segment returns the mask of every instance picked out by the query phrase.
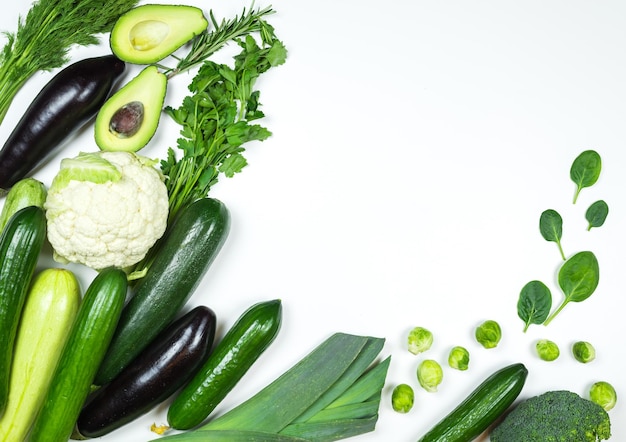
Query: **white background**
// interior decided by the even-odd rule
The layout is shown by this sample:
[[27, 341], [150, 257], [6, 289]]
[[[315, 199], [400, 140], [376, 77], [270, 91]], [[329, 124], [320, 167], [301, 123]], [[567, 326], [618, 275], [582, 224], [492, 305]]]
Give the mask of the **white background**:
[[[376, 432], [357, 438], [364, 441], [414, 441], [455, 406], [490, 373], [511, 362], [524, 362], [530, 371], [521, 398], [555, 389], [568, 389], [584, 396], [593, 381], [608, 380], [624, 398], [624, 264], [626, 213], [626, 4], [618, 1], [387, 1], [325, 0], [307, 3], [277, 0], [271, 4], [278, 13], [268, 19], [290, 51], [286, 65], [269, 71], [259, 82], [266, 126], [275, 134], [268, 141], [247, 146], [248, 168], [232, 179], [222, 179], [211, 194], [229, 206], [233, 224], [227, 243], [189, 304], [207, 304], [218, 313], [220, 336], [251, 303], [274, 298], [283, 299], [284, 323], [278, 338], [216, 411], [220, 413], [255, 393], [336, 331], [385, 337], [383, 356], [393, 356]], [[533, 326], [525, 335], [515, 309], [519, 291], [526, 282], [539, 278], [552, 289], [555, 305], [562, 299], [555, 278], [560, 259], [556, 245], [541, 238], [538, 227], [539, 214], [548, 207], [560, 212], [564, 220], [563, 246], [567, 255], [591, 249], [599, 258], [601, 278], [597, 292], [583, 304], [570, 304], [549, 327]], [[460, 373], [447, 368], [438, 393], [427, 393], [416, 384], [415, 369], [423, 357], [445, 361], [451, 346], [464, 344], [471, 352], [470, 370]], [[574, 185], [569, 178], [570, 162], [585, 149], [596, 149], [603, 158], [603, 171], [597, 185], [583, 190], [576, 205], [572, 204]], [[52, 77], [53, 72], [37, 74], [21, 91], [0, 129], [3, 141], [36, 93]], [[34, 176], [49, 184], [61, 158], [96, 148], [90, 126], [76, 136]], [[150, 440], [149, 425], [166, 423], [164, 406], [102, 439], [107, 441]], [[485, 351], [473, 339], [473, 328], [486, 318], [500, 321], [504, 335], [498, 348]], [[433, 330], [436, 342], [428, 353], [417, 357], [406, 352], [406, 333], [417, 324]], [[399, 382], [411, 383], [416, 389], [416, 407], [406, 416], [391, 411], [390, 390]], [[174, 146], [178, 128], [164, 117], [157, 135], [142, 154], [161, 157], [168, 146]], [[607, 201], [611, 210], [604, 226], [586, 232], [585, 209], [598, 198]], [[239, 14], [248, 2], [191, 0], [187, 3], [212, 9], [218, 20]], [[562, 355], [555, 363], [541, 362], [532, 351], [538, 338], [549, 338], [561, 345]], [[4, 5], [0, 29], [12, 31], [31, 3], [23, 0]], [[597, 347], [597, 360], [585, 366], [573, 360], [569, 348], [575, 340], [588, 340]], [[614, 440], [626, 440], [625, 404], [621, 400], [611, 412]], [[192, 75], [179, 75], [170, 82], [167, 103], [178, 106]], [[73, 60], [109, 52], [105, 37], [100, 46], [72, 50]], [[94, 274], [76, 266], [85, 287]], [[129, 67], [124, 82], [139, 68]]]

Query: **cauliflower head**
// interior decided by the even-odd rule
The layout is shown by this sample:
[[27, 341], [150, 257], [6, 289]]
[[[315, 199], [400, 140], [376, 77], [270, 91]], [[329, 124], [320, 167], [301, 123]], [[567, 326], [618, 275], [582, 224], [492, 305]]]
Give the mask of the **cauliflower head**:
[[62, 160], [60, 169], [52, 182], [44, 205], [47, 221], [48, 239], [54, 250], [54, 260], [65, 263], [71, 262], [83, 264], [96, 270], [111, 266], [125, 269], [140, 261], [165, 231], [168, 215], [168, 195], [163, 176], [154, 166], [154, 161], [130, 152], [96, 152], [80, 154], [76, 157]]

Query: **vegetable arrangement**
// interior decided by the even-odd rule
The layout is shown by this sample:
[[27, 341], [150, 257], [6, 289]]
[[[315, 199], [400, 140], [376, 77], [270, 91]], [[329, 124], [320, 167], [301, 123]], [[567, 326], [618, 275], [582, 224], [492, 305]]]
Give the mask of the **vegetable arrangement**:
[[[0, 434], [10, 437], [20, 434], [32, 441], [102, 436], [135, 420], [178, 391], [169, 408], [168, 424], [178, 430], [198, 429], [171, 437], [198, 437], [232, 441], [252, 437], [262, 440], [336, 440], [374, 430], [390, 359], [375, 361], [383, 347], [384, 339], [337, 333], [253, 398], [215, 419], [209, 416], [277, 337], [283, 319], [280, 299], [253, 304], [215, 345], [216, 317], [211, 309], [201, 305], [184, 314], [183, 310], [226, 241], [231, 218], [225, 204], [207, 195], [221, 173], [230, 178], [245, 168], [244, 144], [264, 140], [272, 134], [257, 122], [264, 117], [255, 84], [260, 75], [285, 62], [287, 51], [264, 18], [272, 9], [245, 11], [240, 17], [218, 23], [211, 13], [212, 33], [200, 8], [156, 4], [129, 8], [116, 20], [110, 35], [111, 55], [80, 61], [62, 70], [37, 96], [0, 154], [0, 175], [9, 194], [2, 215], [7, 223], [0, 241], [0, 291], [2, 307], [2, 373], [5, 415], [0, 421]], [[164, 112], [182, 127], [176, 149], [170, 148], [160, 163], [136, 153], [150, 141], [159, 124], [168, 83], [176, 74], [199, 67], [179, 108], [167, 107]], [[94, 117], [97, 152], [84, 151], [74, 158], [64, 158], [49, 187], [27, 176], [80, 127]], [[73, 273], [63, 268], [49, 268], [35, 275], [35, 265], [46, 237], [59, 264], [82, 264], [97, 272], [82, 298]], [[207, 60], [215, 52], [232, 40], [241, 49], [232, 66]], [[128, 63], [150, 64], [117, 91], [112, 90]], [[168, 69], [162, 62], [187, 41], [189, 52]], [[42, 5], [65, 7], [64, 2], [40, 1], [28, 17], [43, 17]], [[54, 296], [55, 310], [43, 307]], [[154, 431], [165, 432], [169, 427], [155, 427]]]
[[[230, 21], [207, 20], [200, 9], [181, 5], [133, 5], [110, 1], [102, 18], [101, 33], [109, 30], [112, 55], [81, 61], [62, 70], [37, 96], [0, 154], [0, 187], [10, 190], [3, 210], [0, 243], [0, 380], [7, 382], [0, 386], [0, 437], [30, 434], [30, 440], [66, 440], [71, 437], [99, 437], [128, 424], [172, 396], [167, 415], [168, 424], [153, 431], [186, 430], [158, 440], [332, 441], [374, 431], [391, 357], [376, 361], [385, 343], [381, 338], [336, 333], [252, 398], [218, 416], [211, 414], [277, 338], [283, 317], [280, 299], [253, 304], [212, 348], [216, 329], [216, 315], [205, 305], [184, 313], [184, 308], [227, 240], [231, 216], [224, 203], [208, 196], [221, 175], [232, 177], [246, 167], [245, 143], [267, 140], [272, 133], [257, 122], [264, 117], [255, 85], [260, 75], [284, 63], [288, 52], [264, 18], [272, 8], [248, 11]], [[563, 220], [556, 210], [543, 211], [538, 227], [545, 240], [556, 243], [562, 260], [557, 280], [565, 298], [553, 312], [550, 288], [538, 280], [529, 282], [520, 292], [517, 307], [526, 332], [531, 325], [548, 324], [571, 302], [583, 302], [595, 292], [599, 281], [599, 265], [594, 253], [585, 250], [567, 258], [562, 247]], [[524, 387], [528, 371], [520, 362], [496, 371], [419, 440], [469, 441], [485, 431], [509, 409]], [[100, 150], [64, 159], [49, 189], [27, 176], [75, 130], [96, 116], [93, 136]], [[580, 414], [599, 417], [594, 437], [609, 438], [611, 426], [606, 412], [615, 406], [617, 394], [608, 382], [595, 382]], [[74, 276], [67, 269], [46, 269], [36, 276], [34, 268], [46, 235], [60, 264], [78, 263], [98, 271], [81, 300]], [[166, 158], [152, 161], [136, 153], [151, 141], [164, 114], [181, 127], [176, 148], [169, 147]], [[574, 204], [583, 188], [592, 186], [600, 176], [601, 160], [596, 151], [585, 151], [574, 161], [569, 175], [576, 185]], [[434, 358], [422, 359], [415, 373], [419, 386], [433, 394], [444, 381], [444, 366]], [[198, 67], [181, 106], [162, 109], [169, 82], [180, 73]], [[474, 328], [475, 341], [485, 349], [497, 348], [503, 335], [499, 322], [489, 319]], [[408, 414], [415, 405], [415, 391], [405, 382], [392, 389], [392, 409]], [[433, 332], [417, 326], [408, 334], [408, 350], [416, 356], [429, 351], [433, 343]], [[609, 205], [599, 199], [586, 210], [587, 230], [604, 225]], [[471, 356], [464, 346], [451, 347], [446, 364], [454, 370], [468, 371]], [[64, 1], [41, 0], [34, 5], [23, 28], [32, 28], [47, 12], [40, 6], [67, 7]], [[538, 357], [551, 362], [561, 355], [557, 344], [544, 338], [535, 343]], [[230, 41], [240, 50], [231, 66], [208, 58]], [[12, 45], [31, 37], [20, 27], [0, 59], [0, 87], [6, 73]], [[584, 364], [594, 360], [595, 348], [582, 340], [571, 347], [574, 358]], [[135, 78], [113, 92], [126, 63], [148, 64]], [[510, 422], [507, 418], [491, 434], [510, 441]], [[168, 68], [166, 58], [187, 44], [188, 52]], [[526, 415], [530, 400], [515, 408], [509, 416]], [[65, 39], [63, 44], [92, 44], [93, 34], [78, 41]], [[63, 25], [75, 24], [77, 16], [64, 14]], [[545, 435], [543, 425], [532, 421], [528, 427]], [[551, 391], [552, 399], [566, 397]]]

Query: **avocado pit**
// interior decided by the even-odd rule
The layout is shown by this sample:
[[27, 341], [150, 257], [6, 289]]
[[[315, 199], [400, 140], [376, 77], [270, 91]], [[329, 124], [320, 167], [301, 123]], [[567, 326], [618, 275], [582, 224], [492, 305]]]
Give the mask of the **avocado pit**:
[[109, 127], [110, 131], [118, 137], [121, 138], [126, 138], [131, 137], [138, 132], [142, 125], [144, 117], [144, 105], [139, 101], [132, 101], [119, 108], [112, 116]]

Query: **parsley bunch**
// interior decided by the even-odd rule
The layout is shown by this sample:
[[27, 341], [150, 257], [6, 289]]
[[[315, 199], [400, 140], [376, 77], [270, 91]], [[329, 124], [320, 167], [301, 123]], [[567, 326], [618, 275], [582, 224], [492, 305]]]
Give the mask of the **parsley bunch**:
[[248, 164], [243, 154], [245, 143], [252, 141], [263, 141], [271, 135], [271, 131], [255, 122], [265, 116], [260, 109], [260, 92], [255, 89], [255, 84], [260, 75], [272, 67], [284, 64], [287, 54], [286, 48], [276, 36], [273, 29], [267, 22], [259, 20], [260, 42], [251, 34], [233, 39], [242, 50], [235, 56], [233, 66], [219, 64], [209, 60], [203, 62], [189, 87], [190, 95], [186, 96], [179, 108], [166, 107], [165, 112], [182, 126], [176, 150], [170, 147], [166, 159], [161, 161], [161, 169], [165, 176], [169, 197], [170, 220], [175, 217], [179, 209], [195, 200], [206, 196], [221, 174], [231, 177]]

